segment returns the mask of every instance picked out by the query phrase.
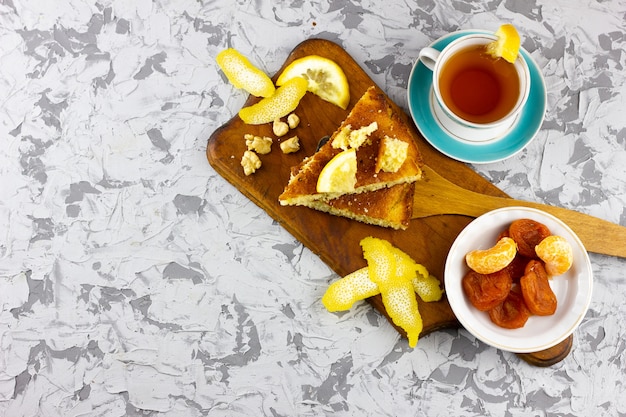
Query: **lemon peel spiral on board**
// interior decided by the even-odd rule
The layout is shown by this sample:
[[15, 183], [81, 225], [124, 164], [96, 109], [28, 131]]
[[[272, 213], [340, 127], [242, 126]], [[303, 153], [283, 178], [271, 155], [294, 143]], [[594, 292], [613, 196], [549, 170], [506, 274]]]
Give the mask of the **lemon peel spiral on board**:
[[231, 47], [220, 52], [216, 57], [216, 61], [228, 79], [231, 84], [237, 88], [240, 88], [257, 97], [268, 97], [274, 94], [275, 87], [271, 79], [264, 72], [253, 65], [246, 57], [236, 50]]
[[355, 302], [376, 295], [380, 293], [387, 313], [395, 324], [406, 331], [410, 347], [415, 347], [423, 326], [416, 299], [415, 293], [425, 302], [437, 301], [441, 299], [443, 291], [437, 278], [429, 274], [427, 268], [413, 260], [410, 256], [387, 241], [372, 237], [366, 237], [360, 242], [368, 265], [336, 281], [329, 286], [322, 298], [323, 305], [331, 312], [350, 309]]
[[247, 107], [242, 108], [239, 112], [240, 118], [247, 124], [256, 125], [273, 122], [275, 119], [284, 117], [295, 110], [303, 96], [306, 94], [308, 84], [306, 80], [300, 77], [295, 77], [290, 80], [277, 89], [273, 95], [262, 99], [257, 103]]

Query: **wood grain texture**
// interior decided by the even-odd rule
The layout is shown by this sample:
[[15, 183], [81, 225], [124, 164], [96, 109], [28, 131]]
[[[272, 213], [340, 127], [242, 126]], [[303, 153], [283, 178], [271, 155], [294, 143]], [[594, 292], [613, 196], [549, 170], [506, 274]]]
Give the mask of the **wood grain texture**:
[[[327, 264], [339, 275], [343, 276], [366, 265], [359, 243], [363, 237], [372, 236], [388, 240], [424, 265], [443, 282], [444, 266], [447, 254], [456, 236], [473, 218], [465, 216], [443, 215], [414, 219], [407, 230], [399, 231], [365, 224], [302, 207], [280, 206], [278, 199], [289, 179], [291, 167], [297, 164], [305, 157], [314, 153], [319, 139], [335, 130], [367, 88], [375, 84], [362, 68], [337, 44], [322, 39], [310, 39], [295, 48], [277, 74], [295, 59], [315, 53], [333, 60], [341, 66], [349, 79], [351, 100], [346, 111], [309, 93], [303, 98], [295, 112], [301, 119], [300, 125], [284, 137], [299, 136], [302, 147], [298, 153], [283, 155], [276, 142], [270, 155], [260, 155], [263, 165], [254, 175], [245, 176], [240, 163], [241, 157], [246, 148], [243, 136], [248, 133], [273, 137], [270, 124], [255, 126], [244, 124], [237, 115], [212, 134], [208, 141], [207, 158], [216, 171], [265, 211]], [[506, 194], [464, 164], [451, 159], [435, 150], [423, 139], [405, 113], [392, 103], [409, 124], [426, 165], [434, 167], [441, 176], [463, 188], [484, 195], [507, 198]], [[460, 326], [445, 297], [439, 302], [425, 303], [418, 299], [419, 307], [424, 323], [422, 337], [435, 330]], [[379, 295], [368, 300], [376, 309], [388, 318]], [[416, 198], [416, 205], [429, 205], [432, 198], [427, 194]], [[249, 97], [244, 107], [257, 102], [259, 98]]]

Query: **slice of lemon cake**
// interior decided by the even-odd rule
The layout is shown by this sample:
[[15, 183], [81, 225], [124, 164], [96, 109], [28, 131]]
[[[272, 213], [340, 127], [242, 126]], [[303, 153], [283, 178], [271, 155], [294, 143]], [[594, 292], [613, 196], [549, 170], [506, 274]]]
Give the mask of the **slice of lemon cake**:
[[406, 229], [409, 225], [412, 214], [415, 183], [404, 183], [373, 191], [356, 194], [347, 194], [327, 201], [321, 200], [312, 201], [306, 204], [308, 207], [335, 215], [345, 217], [369, 224], [397, 229]]
[[[421, 178], [421, 157], [411, 132], [401, 116], [394, 111], [384, 93], [375, 87], [370, 87], [355, 105], [348, 116], [325, 144], [314, 154], [306, 158], [292, 170], [291, 179], [278, 199], [282, 205], [302, 205], [369, 223], [398, 228], [405, 228], [411, 216], [413, 196], [413, 187], [406, 186]], [[377, 213], [375, 219], [371, 213]]]

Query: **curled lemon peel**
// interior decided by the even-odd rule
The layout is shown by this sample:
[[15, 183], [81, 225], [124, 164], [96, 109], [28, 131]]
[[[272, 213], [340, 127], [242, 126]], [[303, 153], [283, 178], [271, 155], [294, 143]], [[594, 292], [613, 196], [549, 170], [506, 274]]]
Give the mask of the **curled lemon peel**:
[[415, 295], [411, 282], [403, 277], [397, 275], [397, 262], [389, 242], [371, 237], [367, 237], [360, 241], [364, 256], [368, 263], [368, 270], [371, 280], [378, 285], [386, 312], [395, 324], [406, 332], [410, 347], [415, 347], [423, 327], [421, 316], [419, 312]]
[[402, 280], [396, 284], [388, 287], [384, 291], [380, 290], [385, 309], [391, 318], [394, 324], [406, 331], [409, 347], [414, 348], [418, 342], [419, 336], [423, 328], [423, 322], [420, 314], [412, 285], [408, 282]]
[[[328, 288], [322, 298], [322, 302], [329, 312], [344, 311], [350, 309], [357, 302], [381, 293], [377, 285], [371, 280], [366, 266], [347, 275], [332, 283]], [[441, 300], [444, 290], [441, 288], [439, 279], [432, 275], [430, 275], [424, 266], [420, 264], [416, 264], [419, 272], [410, 277], [410, 281], [416, 294], [425, 302], [433, 302]]]
[[440, 283], [439, 279], [432, 275], [427, 275], [417, 274], [411, 281], [415, 292], [417, 293], [424, 302], [432, 302], [441, 300], [444, 290], [440, 287]]
[[322, 298], [323, 305], [331, 312], [347, 310], [356, 302], [375, 295], [380, 294], [387, 313], [395, 325], [406, 331], [410, 347], [415, 347], [423, 327], [421, 316], [418, 309], [416, 294], [425, 302], [439, 301], [443, 293], [439, 280], [430, 274], [424, 266], [414, 261], [410, 256], [387, 241], [371, 237], [363, 238], [361, 243], [368, 265], [336, 281], [329, 286]]
[[391, 281], [396, 277], [396, 259], [393, 253], [390, 249], [391, 245], [386, 241], [372, 237], [367, 237], [361, 240], [360, 244], [363, 250], [363, 257], [367, 260], [370, 279], [378, 285], [383, 287], [387, 285], [391, 285]]
[[232, 48], [228, 48], [220, 52], [216, 57], [216, 61], [230, 82], [234, 87], [243, 89], [254, 96], [261, 97], [268, 97], [274, 94], [275, 90], [275, 86], [267, 74], [250, 63], [250, 61], [238, 51]]
[[409, 279], [415, 292], [425, 302], [440, 301], [444, 291], [440, 286], [440, 281], [435, 277], [430, 275], [426, 267], [414, 261], [409, 255], [397, 248], [391, 247], [392, 252], [396, 258], [396, 268], [398, 276], [404, 276]]
[[467, 264], [471, 269], [480, 274], [490, 274], [501, 270], [510, 264], [513, 260], [517, 252], [517, 246], [514, 240], [509, 237], [503, 237], [491, 248], [483, 250], [474, 250], [467, 253], [465, 258]]
[[380, 293], [378, 285], [370, 280], [367, 266], [347, 275], [331, 284], [326, 291], [322, 298], [323, 305], [331, 312], [349, 310], [355, 302], [362, 300]]
[[240, 118], [247, 124], [251, 124], [256, 125], [273, 122], [275, 119], [284, 117], [295, 110], [303, 96], [306, 94], [308, 84], [306, 80], [300, 77], [294, 77], [288, 81], [276, 90], [273, 95], [262, 99], [257, 104], [242, 108], [239, 112]]

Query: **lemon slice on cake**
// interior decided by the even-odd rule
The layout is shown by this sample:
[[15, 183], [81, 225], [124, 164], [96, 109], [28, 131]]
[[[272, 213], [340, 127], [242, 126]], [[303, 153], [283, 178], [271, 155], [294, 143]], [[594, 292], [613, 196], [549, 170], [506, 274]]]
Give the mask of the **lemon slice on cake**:
[[511, 24], [504, 24], [499, 27], [495, 34], [498, 40], [492, 42], [487, 45], [487, 53], [494, 57], [498, 58], [500, 57], [511, 63], [514, 63], [518, 56], [521, 43], [520, 37], [515, 27]]
[[350, 97], [348, 81], [344, 72], [340, 66], [333, 60], [316, 55], [310, 55], [297, 59], [287, 66], [276, 81], [276, 86], [281, 86], [289, 80], [295, 77], [302, 77], [308, 81], [308, 91], [318, 96], [324, 100], [334, 104], [345, 110], [349, 103]]
[[354, 147], [336, 154], [324, 167], [319, 175], [316, 187], [317, 192], [322, 193], [346, 193], [354, 191], [356, 183], [357, 162], [356, 155], [356, 151]]

